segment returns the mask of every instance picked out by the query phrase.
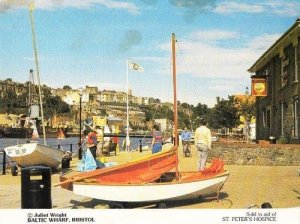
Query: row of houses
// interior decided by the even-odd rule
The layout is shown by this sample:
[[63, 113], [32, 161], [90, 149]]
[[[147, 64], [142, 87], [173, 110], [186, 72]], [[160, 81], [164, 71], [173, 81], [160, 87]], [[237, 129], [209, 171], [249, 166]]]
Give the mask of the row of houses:
[[[87, 86], [83, 89], [73, 89], [69, 88], [63, 89], [51, 89], [46, 86], [41, 87], [50, 89], [52, 94], [58, 96], [76, 112], [75, 117], [63, 117], [67, 126], [78, 122], [79, 118], [79, 108], [81, 105], [82, 117], [83, 119], [89, 116], [100, 116], [105, 117], [109, 116], [118, 117], [126, 122], [126, 108], [127, 94], [124, 92], [120, 92], [112, 90], [107, 90], [99, 91], [97, 87]], [[29, 91], [30, 82], [24, 83], [19, 83], [15, 82], [11, 79], [4, 80], [0, 80], [0, 93], [4, 93], [8, 91], [12, 91], [19, 95], [28, 93]], [[131, 106], [129, 112], [131, 125], [143, 128], [146, 126], [145, 121], [145, 113], [136, 106]], [[130, 105], [149, 105], [149, 98], [145, 97], [137, 97], [132, 95], [132, 91], [129, 91], [129, 99]], [[60, 118], [58, 122], [56, 118], [50, 119], [49, 124], [55, 126], [64, 124]]]
[[[120, 92], [112, 90], [108, 90], [98, 91], [97, 87], [86, 86], [84, 89], [56, 89], [52, 90], [52, 94], [58, 96], [65, 102], [72, 107], [73, 111], [78, 111], [80, 106], [80, 100], [81, 102], [81, 109], [84, 117], [91, 115], [98, 115], [116, 117], [122, 119], [125, 123], [127, 114], [126, 111], [127, 94], [124, 92]], [[146, 121], [145, 113], [137, 106], [130, 106], [129, 110], [130, 122], [132, 126], [136, 126], [142, 128], [146, 127], [145, 119]], [[139, 97], [133, 96], [131, 91], [129, 91], [129, 101], [130, 105], [149, 105], [149, 98], [145, 97]]]

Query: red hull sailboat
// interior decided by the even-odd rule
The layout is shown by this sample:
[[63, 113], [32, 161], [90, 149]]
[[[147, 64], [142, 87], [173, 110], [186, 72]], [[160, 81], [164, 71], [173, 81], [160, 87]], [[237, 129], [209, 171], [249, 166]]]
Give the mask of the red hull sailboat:
[[[229, 175], [229, 172], [224, 170], [224, 163], [219, 159], [214, 159], [210, 167], [203, 171], [183, 172], [179, 172], [178, 149], [178, 141], [175, 137], [175, 146], [170, 146], [168, 150], [134, 161], [118, 166], [91, 171], [74, 175], [69, 177], [65, 176], [61, 176], [61, 183], [57, 184], [65, 188], [71, 189], [76, 194], [106, 201], [108, 204], [112, 203], [120, 205], [123, 203], [134, 202], [155, 202], [160, 203], [167, 200], [176, 200], [192, 198], [208, 195], [215, 193], [217, 198], [222, 187]], [[174, 122], [175, 136], [177, 136], [177, 109], [176, 86], [176, 71], [175, 48], [175, 34], [172, 35], [173, 71], [174, 105]]]

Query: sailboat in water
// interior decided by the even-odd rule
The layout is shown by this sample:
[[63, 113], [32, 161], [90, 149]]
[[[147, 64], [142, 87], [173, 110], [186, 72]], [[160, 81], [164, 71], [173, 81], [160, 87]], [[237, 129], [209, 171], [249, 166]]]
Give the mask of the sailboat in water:
[[[34, 52], [35, 58], [36, 70], [36, 74], [38, 82], [40, 110], [41, 112], [41, 119], [43, 130], [43, 136], [44, 144], [41, 144], [36, 141], [24, 144], [20, 144], [8, 147], [4, 149], [7, 155], [21, 167], [27, 167], [36, 165], [40, 165], [47, 166], [53, 168], [57, 168], [60, 164], [64, 155], [64, 151], [48, 146], [46, 142], [46, 135], [44, 118], [41, 88], [39, 73], [38, 61], [37, 56], [37, 51], [35, 41], [34, 23], [33, 20], [32, 9], [30, 9], [30, 18], [32, 30], [32, 35]], [[12, 175], [17, 175], [18, 171], [17, 166], [12, 166]], [[31, 114], [33, 112], [33, 108], [37, 109], [38, 105], [31, 105]], [[34, 110], [36, 112], [39, 114], [39, 110]]]
[[62, 129], [60, 128], [59, 127], [57, 134], [57, 139], [61, 140], [64, 139], [65, 139], [65, 135]]
[[[110, 205], [122, 208], [124, 204], [130, 202], [157, 203], [160, 208], [167, 204], [163, 202], [170, 200], [178, 200], [194, 198], [207, 195], [216, 194], [217, 199], [220, 191], [230, 173], [224, 169], [224, 163], [219, 159], [214, 159], [210, 167], [202, 171], [179, 172], [178, 145], [178, 141], [176, 137], [175, 142], [175, 146], [169, 143], [163, 151], [144, 158], [121, 165], [69, 176], [64, 175], [60, 177], [61, 182], [56, 186], [60, 185], [64, 188], [71, 190], [78, 195], [99, 199], [105, 201]], [[172, 34], [173, 72], [174, 104], [174, 121], [175, 135], [177, 135], [177, 109], [176, 86], [176, 70], [175, 47], [175, 34]]]

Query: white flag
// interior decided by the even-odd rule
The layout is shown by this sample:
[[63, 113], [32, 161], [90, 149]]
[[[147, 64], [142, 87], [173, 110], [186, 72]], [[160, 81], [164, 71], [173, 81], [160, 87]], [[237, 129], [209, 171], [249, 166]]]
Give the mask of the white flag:
[[133, 62], [129, 62], [129, 67], [134, 70], [139, 72], [143, 72], [143, 68], [139, 65]]

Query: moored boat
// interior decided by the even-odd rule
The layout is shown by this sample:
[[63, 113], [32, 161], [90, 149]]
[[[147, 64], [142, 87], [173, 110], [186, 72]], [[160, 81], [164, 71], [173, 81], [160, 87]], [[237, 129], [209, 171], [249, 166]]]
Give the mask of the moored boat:
[[4, 137], [4, 128], [0, 127], [0, 138]]
[[[30, 17], [32, 32], [33, 44], [34, 52], [36, 67], [36, 77], [38, 81], [38, 95], [29, 92], [29, 96], [30, 115], [27, 120], [30, 125], [35, 131], [35, 137], [39, 136], [38, 135], [37, 130], [37, 122], [41, 114], [41, 121], [43, 132], [43, 137], [44, 143], [43, 145], [36, 142], [33, 142], [25, 144], [18, 144], [13, 146], [7, 147], [4, 149], [8, 156], [20, 166], [25, 167], [37, 165], [42, 165], [47, 166], [52, 168], [56, 168], [62, 161], [64, 151], [48, 146], [46, 142], [46, 137], [45, 122], [43, 110], [42, 93], [38, 65], [37, 50], [35, 44], [35, 36], [32, 9], [30, 9]], [[12, 175], [17, 175], [17, 166], [12, 166]], [[34, 80], [34, 75], [33, 70], [30, 70], [30, 80]], [[39, 108], [42, 111], [39, 114]], [[24, 124], [24, 126], [26, 122], [26, 118]], [[39, 105], [36, 103], [39, 102]]]
[[16, 145], [8, 147], [4, 149], [7, 155], [20, 166], [23, 167], [33, 166], [38, 165], [42, 165], [47, 166], [52, 168], [56, 168], [60, 165], [62, 158], [64, 154], [64, 151], [57, 149], [51, 148], [47, 146], [37, 143], [33, 142], [35, 143], [29, 143]]
[[[219, 193], [223, 185], [229, 176], [229, 172], [226, 171], [212, 176], [204, 175], [198, 172], [184, 172], [180, 173], [181, 176], [179, 180], [176, 180], [175, 173], [166, 173], [155, 182], [140, 184], [120, 184], [116, 183], [104, 184], [105, 183], [98, 184], [91, 182], [74, 182], [73, 185], [73, 190], [74, 194], [98, 199], [110, 202], [157, 202], [175, 200], [183, 200], [206, 196], [216, 193], [216, 198], [218, 198]], [[160, 180], [167, 176], [171, 178], [166, 182], [160, 182]]]
[[107, 201], [108, 203], [115, 202], [121, 203], [126, 202], [158, 202], [172, 200], [181, 200], [216, 194], [217, 199], [221, 188], [229, 176], [229, 172], [223, 169], [224, 163], [219, 159], [213, 160], [210, 167], [203, 171], [181, 172], [177, 173], [172, 171], [176, 165], [176, 153], [177, 147], [174, 147], [167, 151], [151, 155], [147, 157], [118, 166], [101, 169], [78, 174], [68, 177], [64, 175], [60, 177], [61, 183], [57, 184], [67, 189], [72, 190], [75, 194]]
[[[133, 162], [119, 166], [92, 171], [69, 177], [61, 176], [61, 181], [58, 185], [71, 190], [76, 194], [106, 201], [108, 204], [113, 203], [118, 203], [122, 208], [122, 203], [139, 202], [145, 203], [154, 202], [162, 203], [162, 201], [187, 199], [214, 194], [215, 192], [217, 198], [222, 187], [229, 176], [229, 172], [224, 170], [224, 162], [219, 159], [214, 159], [210, 167], [202, 171], [184, 172], [179, 172], [178, 143], [178, 139], [175, 137], [175, 146], [170, 149]], [[175, 33], [172, 35], [173, 71], [174, 103], [174, 133], [177, 137], [178, 125], [176, 86]], [[176, 171], [171, 172], [171, 169]]]
[[30, 138], [32, 136], [33, 130], [34, 129], [22, 127], [6, 127], [4, 128], [3, 129], [3, 137], [10, 138]]
[[[5, 127], [1, 129], [0, 130], [0, 137], [13, 138], [26, 138], [30, 139], [32, 135], [33, 131], [33, 129], [28, 127], [29, 128], [23, 127]], [[67, 136], [68, 134], [68, 128], [58, 128], [60, 129], [54, 128], [46, 128], [46, 134], [47, 138], [56, 138], [60, 136]], [[42, 128], [38, 128], [38, 130], [37, 130], [40, 137], [43, 137], [43, 132]]]

